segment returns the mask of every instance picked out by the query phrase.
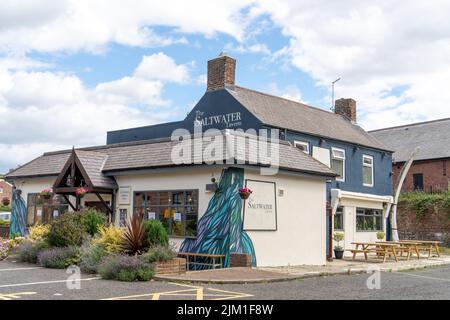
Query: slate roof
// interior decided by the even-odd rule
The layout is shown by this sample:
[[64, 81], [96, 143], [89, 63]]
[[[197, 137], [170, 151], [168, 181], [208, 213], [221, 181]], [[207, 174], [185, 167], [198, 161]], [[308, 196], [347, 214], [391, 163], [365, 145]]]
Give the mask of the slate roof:
[[353, 123], [340, 115], [290, 100], [256, 91], [238, 86], [233, 90], [227, 90], [230, 94], [262, 122], [267, 125], [290, 130], [357, 144], [359, 145], [386, 151], [392, 151], [356, 124]]
[[93, 187], [111, 189], [116, 189], [117, 185], [114, 179], [103, 174], [103, 168], [108, 158], [108, 155], [104, 153], [92, 151], [76, 150], [75, 149], [75, 153], [82, 165], [90, 179], [92, 183]]
[[416, 157], [416, 160], [424, 160], [444, 158], [450, 158], [450, 118], [424, 122], [395, 127], [376, 130], [369, 132], [372, 136], [381, 141], [395, 151], [394, 156], [394, 162], [404, 162], [408, 160], [411, 154], [416, 147], [420, 147], [420, 150]]
[[[171, 155], [173, 148], [178, 142], [170, 141], [170, 139], [162, 138], [130, 143], [125, 143], [77, 149], [76, 153], [89, 175], [93, 177], [99, 184], [110, 183], [104, 175], [110, 172], [128, 170], [146, 169], [177, 166], [182, 164], [173, 163]], [[337, 175], [329, 168], [297, 148], [284, 141], [280, 141], [279, 148], [279, 165], [280, 169], [332, 177]], [[58, 175], [64, 166], [71, 152], [70, 150], [47, 153], [12, 172], [8, 173], [6, 177], [10, 179], [25, 177], [51, 175]], [[215, 160], [225, 160], [233, 159], [233, 163], [238, 163], [238, 160], [247, 161], [248, 164], [267, 166], [269, 162], [264, 159], [258, 159], [252, 151], [253, 149], [248, 147], [248, 143], [255, 143], [256, 139], [247, 135], [245, 153], [242, 147], [235, 157], [231, 157], [227, 152], [227, 148], [223, 147], [221, 152], [215, 155]], [[249, 163], [249, 159], [257, 159], [257, 163]], [[201, 148], [205, 150], [209, 143], [204, 143]], [[242, 135], [236, 132], [231, 134]], [[196, 145], [194, 140], [192, 145]], [[191, 152], [194, 153], [194, 147]]]

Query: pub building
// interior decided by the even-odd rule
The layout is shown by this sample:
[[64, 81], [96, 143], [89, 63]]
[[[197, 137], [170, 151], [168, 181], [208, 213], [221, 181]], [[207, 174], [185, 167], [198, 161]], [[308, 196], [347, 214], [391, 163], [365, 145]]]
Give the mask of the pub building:
[[[225, 267], [229, 266], [230, 253], [245, 253], [250, 255], [254, 266], [323, 265], [332, 255], [332, 236], [335, 231], [345, 232], [345, 248], [350, 248], [353, 241], [375, 241], [377, 231], [385, 231], [389, 227], [386, 215], [393, 200], [391, 174], [392, 152], [356, 124], [356, 102], [352, 99], [338, 99], [333, 113], [297, 102], [241, 87], [235, 84], [236, 60], [224, 54], [208, 62], [207, 90], [185, 119], [180, 121], [108, 132], [106, 145], [46, 153], [7, 174], [6, 179], [11, 182], [26, 208], [27, 225], [48, 222], [67, 212], [86, 207], [94, 207], [104, 212], [115, 225], [123, 226], [132, 214], [142, 214], [145, 219], [156, 219], [162, 222], [170, 234], [171, 243], [181, 251], [222, 254], [226, 256]], [[180, 163], [173, 160], [173, 151], [181, 142], [170, 138], [177, 128], [187, 133], [181, 140], [191, 140], [193, 145], [200, 143], [201, 151], [208, 147], [205, 139], [201, 139], [194, 133], [200, 129], [207, 136], [208, 129], [218, 129], [209, 139], [224, 138], [224, 147], [214, 154], [215, 164], [201, 160]], [[254, 154], [255, 150], [248, 146], [257, 140], [261, 128], [269, 132], [269, 150], [276, 144], [277, 174], [261, 174], [271, 164]], [[229, 137], [245, 140], [245, 147], [240, 153], [228, 153], [226, 146]], [[247, 199], [242, 199], [238, 189], [247, 187], [253, 191]], [[39, 195], [44, 188], [52, 188], [53, 196], [46, 200]], [[87, 193], [81, 198], [74, 193], [82, 186]]]

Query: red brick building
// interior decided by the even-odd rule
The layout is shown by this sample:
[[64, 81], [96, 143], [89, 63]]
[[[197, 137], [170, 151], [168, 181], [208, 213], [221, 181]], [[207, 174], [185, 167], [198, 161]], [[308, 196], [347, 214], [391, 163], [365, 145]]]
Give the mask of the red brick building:
[[450, 118], [443, 119], [377, 130], [370, 132], [373, 136], [390, 148], [395, 151], [393, 158], [393, 180], [395, 184], [405, 162], [410, 158], [411, 154], [416, 147], [420, 148], [418, 153], [405, 180], [402, 191], [407, 191], [422, 190], [428, 192], [437, 192], [450, 191]]
[[4, 198], [8, 198], [11, 204], [12, 198], [12, 185], [7, 182], [3, 179], [0, 178], [0, 204], [1, 204]]

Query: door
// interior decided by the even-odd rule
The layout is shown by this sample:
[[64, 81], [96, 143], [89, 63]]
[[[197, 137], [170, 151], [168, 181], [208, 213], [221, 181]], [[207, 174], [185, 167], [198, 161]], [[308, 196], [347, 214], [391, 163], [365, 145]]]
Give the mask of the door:
[[424, 189], [423, 178], [423, 174], [421, 173], [417, 174], [413, 174], [413, 182], [414, 190], [422, 190]]

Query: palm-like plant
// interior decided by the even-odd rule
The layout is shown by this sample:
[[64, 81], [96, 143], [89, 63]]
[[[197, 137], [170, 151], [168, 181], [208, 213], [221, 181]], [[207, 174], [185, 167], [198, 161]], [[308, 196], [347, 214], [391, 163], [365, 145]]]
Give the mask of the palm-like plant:
[[144, 252], [147, 248], [145, 237], [145, 226], [143, 222], [143, 216], [136, 214], [131, 217], [131, 219], [127, 221], [125, 231], [123, 235], [124, 241], [124, 250], [130, 254], [140, 254]]

